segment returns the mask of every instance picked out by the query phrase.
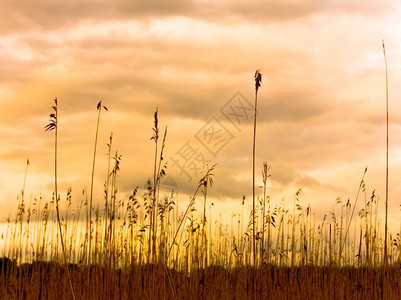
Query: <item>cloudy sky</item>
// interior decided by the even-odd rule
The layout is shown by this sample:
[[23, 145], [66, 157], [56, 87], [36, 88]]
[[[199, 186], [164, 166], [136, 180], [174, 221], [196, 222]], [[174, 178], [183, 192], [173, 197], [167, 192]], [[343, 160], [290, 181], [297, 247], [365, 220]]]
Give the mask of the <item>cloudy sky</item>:
[[254, 100], [254, 71], [261, 68], [263, 80], [259, 93], [256, 161], [258, 186], [262, 183], [261, 172], [263, 160], [271, 165], [268, 192], [276, 205], [284, 196], [290, 204], [297, 189], [302, 188], [301, 203], [306, 206], [309, 202], [314, 211], [321, 215], [330, 211], [337, 197], [354, 200], [364, 169], [369, 167], [365, 178], [368, 198], [374, 189], [383, 204], [385, 197], [385, 149], [386, 137], [385, 74], [382, 37], [385, 41], [388, 61], [390, 121], [390, 218], [399, 220], [401, 199], [399, 176], [401, 169], [401, 4], [395, 0], [320, 0], [210, 1], [206, 0], [150, 1], [68, 1], [64, 3], [53, 1], [2, 1], [0, 28], [0, 220], [15, 214], [17, 196], [23, 184], [26, 160], [30, 159], [26, 187], [26, 196], [51, 198], [53, 171], [53, 133], [44, 132], [55, 96], [59, 101], [59, 179], [62, 192], [72, 186], [76, 205], [82, 200], [82, 190], [89, 187], [97, 115], [96, 106], [100, 99], [108, 109], [101, 116], [94, 191], [97, 203], [102, 203], [103, 187], [107, 172], [107, 143], [113, 131], [113, 150], [122, 156], [118, 183], [121, 200], [137, 186], [143, 186], [153, 171], [154, 142], [151, 141], [154, 111], [158, 106], [161, 135], [166, 125], [168, 129], [164, 158], [168, 163], [169, 185], [177, 185], [181, 201], [186, 202], [208, 165], [217, 164], [211, 198], [219, 209], [229, 213], [239, 210], [243, 194], [250, 205], [252, 189], [252, 112]]

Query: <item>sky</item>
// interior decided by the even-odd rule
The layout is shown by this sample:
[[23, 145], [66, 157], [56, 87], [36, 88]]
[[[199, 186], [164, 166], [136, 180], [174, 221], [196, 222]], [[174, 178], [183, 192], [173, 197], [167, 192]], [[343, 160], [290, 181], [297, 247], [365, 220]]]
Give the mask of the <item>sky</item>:
[[97, 118], [96, 106], [99, 101], [109, 109], [101, 111], [95, 173], [94, 195], [96, 204], [103, 204], [103, 185], [107, 175], [107, 144], [113, 132], [112, 152], [122, 156], [117, 182], [120, 199], [126, 199], [136, 186], [143, 187], [152, 175], [155, 146], [152, 136], [153, 114], [158, 109], [160, 136], [168, 127], [164, 156], [168, 175], [162, 185], [177, 187], [181, 207], [185, 206], [207, 167], [216, 164], [213, 187], [209, 191], [209, 197], [217, 209], [228, 215], [239, 210], [243, 194], [249, 207], [252, 196], [252, 147], [255, 71], [259, 68], [264, 77], [258, 93], [256, 151], [257, 194], [261, 195], [263, 161], [271, 165], [267, 189], [274, 207], [283, 199], [291, 204], [297, 190], [302, 188], [301, 205], [310, 205], [319, 218], [331, 211], [337, 198], [354, 201], [364, 169], [368, 167], [365, 179], [367, 198], [375, 190], [383, 214], [385, 191], [386, 130], [386, 85], [382, 38], [385, 42], [388, 63], [389, 93], [389, 216], [394, 228], [399, 228], [401, 193], [399, 178], [401, 170], [401, 26], [401, 5], [399, 1], [316, 0], [214, 1], [123, 1], [9, 1], [1, 0], [0, 43], [0, 221], [15, 215], [18, 195], [23, 185], [27, 158], [30, 163], [27, 171], [25, 197], [50, 199], [53, 187], [54, 153], [54, 132], [44, 132], [56, 97], [59, 111], [58, 177], [62, 199], [70, 186], [73, 191], [73, 201], [77, 206], [83, 198], [82, 191], [89, 189]]

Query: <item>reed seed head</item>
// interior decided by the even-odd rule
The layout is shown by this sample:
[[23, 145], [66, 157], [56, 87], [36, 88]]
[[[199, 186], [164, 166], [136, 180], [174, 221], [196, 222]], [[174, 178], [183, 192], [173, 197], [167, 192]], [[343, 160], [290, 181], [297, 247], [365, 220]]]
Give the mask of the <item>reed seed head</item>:
[[259, 69], [257, 70], [256, 71], [254, 76], [255, 82], [255, 90], [257, 93], [260, 86], [261, 86], [262, 78], [261, 70]]

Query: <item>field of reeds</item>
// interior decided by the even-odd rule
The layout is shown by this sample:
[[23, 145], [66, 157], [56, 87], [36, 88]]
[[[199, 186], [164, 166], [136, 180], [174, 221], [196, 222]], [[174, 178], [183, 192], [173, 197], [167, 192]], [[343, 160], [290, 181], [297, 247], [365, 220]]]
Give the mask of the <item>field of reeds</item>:
[[[160, 131], [158, 111], [154, 113], [152, 141], [154, 141], [154, 169], [145, 189], [135, 188], [127, 199], [118, 198], [118, 176], [122, 157], [113, 150], [113, 136], [108, 140], [108, 174], [104, 181], [104, 194], [102, 202], [93, 199], [93, 191], [98, 131], [102, 111], [107, 111], [100, 101], [97, 107], [98, 115], [93, 156], [91, 185], [77, 206], [73, 206], [71, 189], [61, 196], [58, 189], [57, 173], [58, 159], [57, 155], [58, 103], [55, 98], [49, 124], [44, 128], [54, 134], [54, 193], [50, 199], [25, 196], [25, 187], [21, 189], [17, 198], [17, 211], [14, 217], [8, 218], [5, 233], [1, 237], [3, 247], [0, 262], [0, 299], [274, 299], [401, 299], [401, 250], [400, 233], [389, 233], [379, 214], [379, 202], [374, 190], [369, 195], [365, 182], [366, 169], [362, 172], [356, 197], [346, 201], [338, 198], [323, 219], [316, 219], [313, 208], [302, 200], [302, 190], [298, 190], [291, 200], [283, 200], [278, 204], [272, 204], [267, 189], [270, 167], [266, 162], [261, 166], [263, 186], [262, 193], [250, 199], [243, 198], [238, 210], [231, 213], [231, 224], [223, 224], [221, 217], [212, 215], [213, 206], [208, 199], [208, 190], [212, 190], [215, 166], [209, 166], [195, 184], [192, 196], [181, 201], [179, 210], [174, 188], [166, 194], [160, 191], [162, 179], [168, 175], [163, 153], [168, 130]], [[262, 75], [258, 71], [255, 75], [256, 98]], [[250, 212], [245, 202], [253, 204]], [[30, 164], [27, 160], [25, 178]], [[254, 127], [256, 133], [256, 112]]]

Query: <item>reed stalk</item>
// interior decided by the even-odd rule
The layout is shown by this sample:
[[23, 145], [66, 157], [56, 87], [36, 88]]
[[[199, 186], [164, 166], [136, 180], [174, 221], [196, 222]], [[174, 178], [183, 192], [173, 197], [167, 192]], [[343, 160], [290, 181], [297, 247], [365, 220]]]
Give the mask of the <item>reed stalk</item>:
[[54, 174], [55, 202], [57, 218], [57, 221], [59, 229], [60, 239], [64, 260], [64, 267], [67, 274], [72, 298], [75, 300], [75, 296], [70, 274], [68, 267], [68, 263], [64, 244], [62, 228], [61, 224], [59, 208], [58, 185], [57, 175], [58, 175], [57, 169], [58, 157], [57, 155], [58, 153], [58, 103], [57, 98], [54, 99], [55, 104], [56, 105], [52, 106], [54, 113], [50, 114], [50, 123], [45, 126], [45, 131], [50, 131], [54, 130], [55, 134], [54, 145]]
[[389, 186], [388, 171], [389, 149], [389, 118], [388, 95], [388, 75], [387, 60], [385, 44], [383, 38], [382, 42], [383, 52], [385, 63], [386, 85], [386, 175], [385, 198], [386, 196], [385, 203], [385, 216], [384, 239], [384, 265], [387, 266], [387, 247], [388, 225], [388, 190]]
[[92, 231], [92, 213], [93, 193], [94, 181], [95, 167], [96, 157], [97, 145], [99, 128], [100, 120], [100, 116], [102, 108], [106, 110], [107, 112], [107, 107], [103, 106], [102, 105], [102, 101], [99, 101], [97, 105], [98, 114], [97, 121], [95, 137], [94, 148], [91, 177], [90, 193], [89, 206], [88, 205], [89, 213], [89, 231], [88, 236], [89, 240], [88, 247], [88, 266], [91, 262], [90, 260], [91, 258], [91, 253]]
[[256, 215], [255, 204], [256, 200], [255, 185], [255, 171], [256, 137], [257, 114], [258, 91], [261, 85], [262, 79], [262, 75], [260, 70], [256, 70], [254, 77], [255, 83], [255, 93], [254, 116], [253, 139], [253, 146], [252, 159], [253, 163], [252, 174], [252, 200], [253, 198], [252, 207], [253, 211], [252, 212], [252, 223], [253, 232], [252, 241], [253, 261], [253, 265], [256, 266], [256, 223], [255, 219]]

